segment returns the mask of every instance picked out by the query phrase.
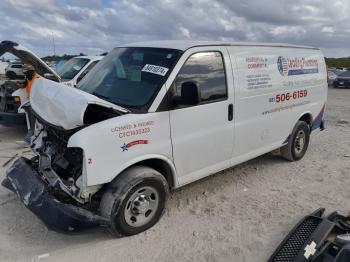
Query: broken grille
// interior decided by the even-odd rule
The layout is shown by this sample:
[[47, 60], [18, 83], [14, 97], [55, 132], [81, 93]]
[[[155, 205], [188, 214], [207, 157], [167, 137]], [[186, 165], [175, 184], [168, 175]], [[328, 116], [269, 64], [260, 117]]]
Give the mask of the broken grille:
[[295, 261], [300, 251], [321, 222], [320, 218], [312, 217], [308, 217], [300, 224], [297, 227], [290, 235], [282, 244], [277, 251], [269, 261], [272, 262], [290, 262]]

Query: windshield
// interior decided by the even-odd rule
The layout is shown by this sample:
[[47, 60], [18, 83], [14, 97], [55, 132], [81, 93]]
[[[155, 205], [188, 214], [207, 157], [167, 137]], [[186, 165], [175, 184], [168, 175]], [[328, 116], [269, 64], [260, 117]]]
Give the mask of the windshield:
[[113, 103], [131, 110], [143, 111], [147, 110], [175, 64], [180, 56], [181, 51], [172, 49], [150, 48], [141, 48], [132, 47], [128, 48], [117, 48], [112, 51], [87, 74], [78, 85], [78, 88]]
[[90, 60], [85, 58], [73, 58], [68, 61], [61, 67], [59, 68], [57, 72], [59, 76], [60, 76], [62, 80], [70, 80], [74, 78], [80, 71]]
[[346, 71], [344, 72], [337, 76], [342, 77], [350, 77], [350, 71]]

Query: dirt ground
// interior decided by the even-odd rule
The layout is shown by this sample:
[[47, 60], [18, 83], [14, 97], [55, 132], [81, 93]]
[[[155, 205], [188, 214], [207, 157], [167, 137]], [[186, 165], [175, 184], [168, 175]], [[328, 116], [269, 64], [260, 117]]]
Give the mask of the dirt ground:
[[[267, 155], [260, 157], [177, 190], [172, 195], [165, 214], [158, 224], [146, 232], [132, 237], [114, 239], [103, 229], [99, 228], [79, 234], [69, 235], [48, 231], [43, 224], [20, 203], [15, 195], [4, 188], [0, 188], [0, 261], [178, 261], [218, 261], [253, 262], [266, 261], [286, 234], [300, 218], [320, 207], [326, 207], [328, 212], [338, 210], [346, 214], [350, 211], [350, 192], [348, 188], [350, 171], [350, 124], [343, 120], [350, 121], [350, 90], [338, 89], [330, 89], [326, 118], [326, 130], [312, 135], [310, 147], [306, 155], [301, 161], [292, 163]], [[25, 133], [25, 129], [0, 127], [0, 166], [4, 164], [9, 157], [26, 150], [15, 144], [15, 140], [21, 140]], [[5, 168], [0, 167], [0, 180], [5, 174]]]

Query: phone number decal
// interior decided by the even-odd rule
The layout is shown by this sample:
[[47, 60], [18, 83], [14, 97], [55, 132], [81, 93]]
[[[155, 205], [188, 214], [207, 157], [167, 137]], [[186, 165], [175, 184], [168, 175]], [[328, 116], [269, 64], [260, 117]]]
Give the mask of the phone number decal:
[[278, 94], [277, 94], [273, 97], [269, 98], [269, 102], [271, 103], [275, 102], [276, 103], [284, 102], [285, 101], [294, 100], [306, 97], [308, 96], [308, 90], [298, 90], [300, 91], [289, 92]]

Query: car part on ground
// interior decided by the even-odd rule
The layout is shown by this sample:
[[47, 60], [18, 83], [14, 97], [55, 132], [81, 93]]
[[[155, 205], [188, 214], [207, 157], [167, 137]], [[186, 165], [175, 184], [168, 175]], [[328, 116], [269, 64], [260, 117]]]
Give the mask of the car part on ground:
[[304, 262], [308, 261], [313, 262], [345, 262], [350, 261], [350, 244], [348, 232], [350, 231], [350, 217], [341, 215], [336, 212], [331, 213], [327, 216], [323, 216], [325, 209], [321, 208], [302, 219], [289, 233], [281, 243], [277, 249], [269, 259], [268, 262]]

